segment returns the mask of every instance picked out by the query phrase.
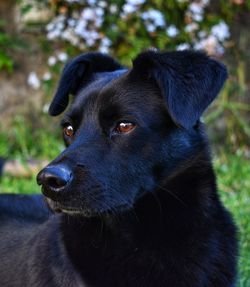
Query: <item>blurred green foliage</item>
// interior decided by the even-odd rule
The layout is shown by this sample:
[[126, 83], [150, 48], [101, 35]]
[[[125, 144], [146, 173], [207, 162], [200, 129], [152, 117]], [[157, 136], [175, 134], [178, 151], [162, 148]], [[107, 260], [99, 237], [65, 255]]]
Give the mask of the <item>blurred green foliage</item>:
[[236, 151], [239, 147], [242, 148], [249, 149], [250, 137], [250, 120], [249, 122], [250, 108], [249, 99], [246, 98], [247, 90], [246, 74], [247, 70], [243, 62], [239, 61], [237, 65], [234, 69], [220, 94], [218, 98], [214, 103], [212, 107], [206, 115], [205, 120], [207, 124], [216, 125], [217, 120], [223, 125], [220, 132], [217, 136], [217, 141], [219, 145], [223, 141], [231, 150]]
[[5, 70], [9, 73], [12, 73], [13, 71], [14, 66], [13, 53], [21, 50], [25, 48], [27, 48], [27, 46], [24, 42], [20, 37], [16, 35], [12, 35], [8, 34], [5, 30], [5, 27], [7, 24], [4, 20], [0, 19], [0, 73], [2, 71], [1, 70]]
[[[209, 1], [183, 1], [171, 0], [167, 1], [161, 0], [156, 1], [152, 0], [146, 1], [142, 0], [128, 1], [124, 0], [114, 1], [63, 1], [55, 0], [50, 2], [50, 7], [55, 11], [55, 16], [48, 26], [48, 40], [70, 43], [70, 47], [75, 46], [81, 50], [100, 50], [102, 47], [102, 40], [106, 38], [112, 42], [107, 46], [110, 53], [117, 57], [123, 64], [130, 65], [132, 59], [143, 50], [151, 47], [155, 47], [159, 49], [175, 49], [184, 44], [187, 47], [192, 48], [197, 46], [202, 40], [207, 39], [211, 32], [212, 27], [224, 21], [230, 22], [234, 15], [240, 9], [247, 9], [246, 5], [235, 5], [234, 1], [220, 1], [219, 7], [220, 13], [209, 8]], [[218, 53], [212, 49], [222, 48], [227, 36], [221, 34], [221, 38], [215, 37], [213, 45], [218, 47], [211, 47], [213, 53]], [[97, 22], [88, 19], [89, 15], [95, 15]], [[88, 41], [93, 31], [95, 36], [91, 42]], [[207, 48], [204, 44], [201, 48], [205, 49]], [[68, 22], [73, 20], [74, 24]], [[70, 38], [69, 32], [72, 34]]]
[[7, 132], [6, 131], [3, 125], [0, 125], [0, 155], [9, 158], [18, 158], [24, 161], [31, 158], [35, 158], [42, 159], [46, 158], [51, 159], [55, 158], [64, 148], [63, 142], [58, 140], [60, 137], [60, 131], [59, 124], [56, 130], [52, 120], [49, 124], [48, 121], [44, 114], [40, 114], [39, 122], [33, 119], [28, 121], [24, 117], [20, 116], [15, 117], [12, 125], [12, 129]]
[[1, 20], [0, 21], [0, 70], [6, 69], [9, 73], [13, 71], [13, 61], [10, 55], [9, 54], [9, 49], [15, 47], [15, 42], [12, 37], [5, 33], [3, 29], [5, 25], [5, 22]]

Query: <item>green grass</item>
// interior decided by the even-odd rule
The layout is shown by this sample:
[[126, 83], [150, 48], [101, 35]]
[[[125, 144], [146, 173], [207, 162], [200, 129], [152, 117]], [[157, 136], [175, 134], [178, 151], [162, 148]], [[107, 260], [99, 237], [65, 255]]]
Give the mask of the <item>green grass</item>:
[[[214, 156], [214, 164], [218, 179], [218, 187], [223, 201], [226, 206], [232, 213], [239, 230], [240, 245], [239, 268], [239, 278], [237, 287], [250, 287], [250, 164], [248, 159], [240, 152], [234, 154], [226, 153]], [[41, 132], [41, 128], [36, 131], [32, 125], [26, 125], [22, 120], [15, 124], [11, 133], [6, 134], [0, 130], [0, 155], [9, 155], [9, 156], [22, 159], [31, 157], [38, 158], [45, 158], [52, 159], [62, 150], [63, 146], [58, 133], [53, 132], [53, 125], [48, 126], [45, 132]], [[0, 193], [39, 193], [41, 188], [36, 185], [35, 177], [28, 179], [18, 179], [8, 176], [4, 176], [0, 181]]]
[[35, 176], [31, 178], [18, 178], [18, 179], [8, 176], [4, 176], [0, 181], [0, 193], [6, 193], [25, 194], [29, 194], [40, 193], [40, 187], [36, 184], [36, 180]]
[[52, 118], [49, 119], [42, 114], [37, 118], [26, 120], [22, 117], [19, 116], [14, 119], [12, 126], [10, 130], [6, 129], [3, 125], [0, 128], [0, 156], [3, 156], [11, 158], [26, 159], [32, 158], [39, 159], [47, 158], [45, 159], [52, 159], [56, 157], [64, 147], [61, 137], [60, 132], [58, 120], [55, 120]]
[[243, 153], [238, 152], [238, 154], [232, 155], [225, 154], [215, 159], [214, 164], [216, 169], [218, 180], [218, 185], [222, 199], [227, 208], [232, 212], [235, 221], [239, 229], [240, 246], [239, 267], [239, 274], [238, 287], [250, 287], [250, 162], [249, 158], [245, 158]]

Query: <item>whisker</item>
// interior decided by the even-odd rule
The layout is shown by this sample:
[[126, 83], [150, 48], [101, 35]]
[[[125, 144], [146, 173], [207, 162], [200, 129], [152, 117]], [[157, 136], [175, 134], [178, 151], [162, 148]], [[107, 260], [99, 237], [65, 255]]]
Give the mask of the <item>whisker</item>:
[[174, 198], [177, 200], [186, 207], [187, 207], [187, 204], [182, 200], [175, 194], [171, 191], [168, 189], [167, 189], [164, 187], [158, 184], [157, 183], [157, 187], [167, 192]]

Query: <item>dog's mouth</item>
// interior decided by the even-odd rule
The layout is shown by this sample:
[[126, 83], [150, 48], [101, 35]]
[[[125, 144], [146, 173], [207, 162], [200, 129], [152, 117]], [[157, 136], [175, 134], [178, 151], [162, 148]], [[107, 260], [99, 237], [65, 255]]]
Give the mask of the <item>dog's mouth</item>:
[[[111, 209], [101, 210], [96, 211], [91, 209], [79, 207], [80, 208], [70, 206], [65, 204], [58, 201], [53, 200], [47, 197], [45, 197], [45, 199], [48, 205], [51, 210], [57, 213], [62, 213], [74, 216], [80, 216], [89, 218], [98, 217], [106, 215], [111, 215], [115, 213], [115, 211]], [[118, 212], [116, 214], [120, 214], [127, 211], [132, 207], [124, 203], [124, 205], [120, 205], [116, 208]]]
[[68, 206], [57, 201], [55, 201], [47, 197], [45, 197], [46, 199], [47, 205], [48, 203], [49, 208], [55, 212], [60, 213], [65, 213], [71, 215], [79, 215], [87, 217], [92, 217], [96, 215], [92, 212], [88, 210], [74, 207], [70, 206]]

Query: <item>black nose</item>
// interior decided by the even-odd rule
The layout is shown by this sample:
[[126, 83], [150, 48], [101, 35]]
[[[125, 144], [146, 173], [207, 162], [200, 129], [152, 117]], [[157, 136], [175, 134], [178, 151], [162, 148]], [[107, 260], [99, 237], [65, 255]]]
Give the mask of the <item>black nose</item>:
[[67, 166], [63, 165], [57, 165], [53, 166], [49, 166], [45, 168], [41, 171], [39, 173], [37, 176], [37, 182], [38, 184], [43, 186], [42, 190], [45, 195], [49, 197], [53, 197], [53, 195], [57, 194], [60, 192], [65, 190], [65, 189], [69, 184], [72, 178], [72, 173], [70, 169]]

